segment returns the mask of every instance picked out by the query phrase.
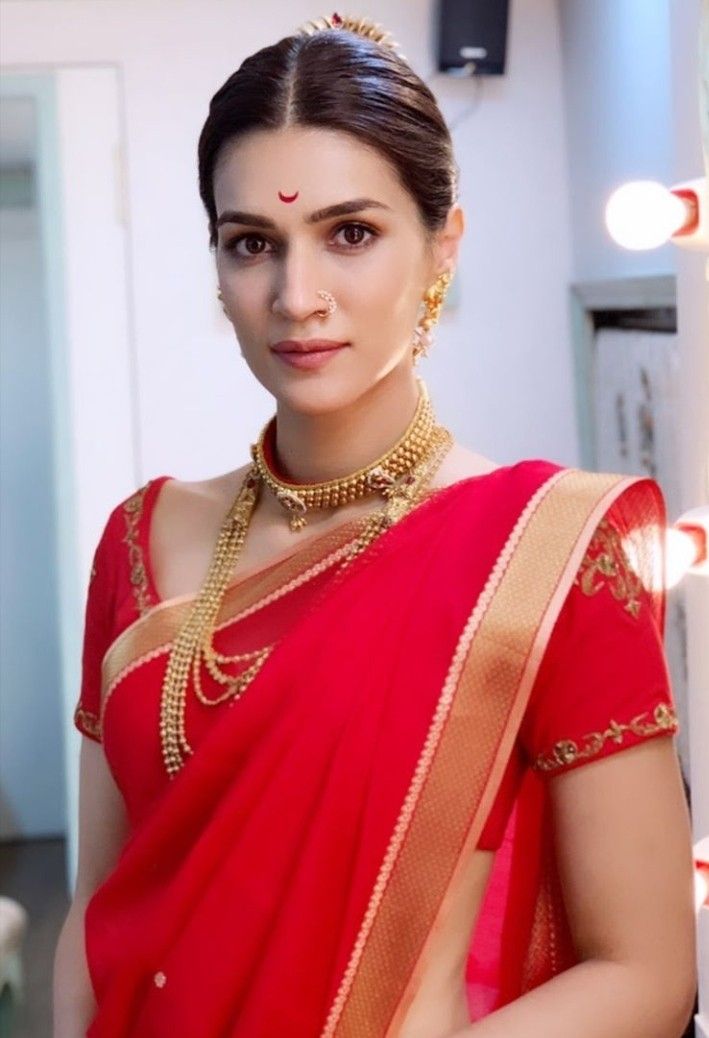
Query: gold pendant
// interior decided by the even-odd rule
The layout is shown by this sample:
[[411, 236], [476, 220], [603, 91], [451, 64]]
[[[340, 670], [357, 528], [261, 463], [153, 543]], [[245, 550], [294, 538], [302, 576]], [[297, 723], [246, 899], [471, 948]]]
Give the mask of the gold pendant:
[[301, 529], [306, 525], [306, 518], [307, 506], [300, 496], [295, 492], [288, 490], [279, 490], [276, 496], [283, 508], [289, 513], [290, 527], [291, 531], [296, 532]]

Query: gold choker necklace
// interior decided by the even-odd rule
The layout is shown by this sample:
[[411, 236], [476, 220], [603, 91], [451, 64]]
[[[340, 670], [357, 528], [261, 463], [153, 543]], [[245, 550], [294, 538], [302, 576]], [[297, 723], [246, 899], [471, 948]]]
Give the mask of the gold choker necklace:
[[289, 518], [290, 529], [295, 532], [306, 526], [306, 517], [309, 510], [339, 507], [374, 493], [388, 497], [400, 479], [404, 478], [431, 451], [437, 426], [427, 389], [423, 381], [417, 378], [420, 391], [419, 401], [413, 419], [403, 435], [391, 449], [371, 463], [348, 476], [318, 483], [295, 483], [282, 479], [273, 469], [275, 416], [266, 424], [256, 443], [251, 445], [251, 455], [258, 474], [280, 503]]
[[[173, 778], [193, 752], [186, 730], [186, 706], [188, 689], [191, 680], [195, 696], [206, 706], [216, 706], [225, 702], [233, 704], [253, 681], [275, 646], [270, 644], [242, 653], [226, 655], [216, 650], [213, 639], [226, 590], [233, 577], [259, 496], [261, 483], [254, 465], [245, 476], [220, 531], [206, 578], [173, 642], [163, 681], [160, 712], [160, 733], [163, 761], [169, 777]], [[338, 570], [345, 569], [381, 535], [407, 515], [423, 500], [432, 479], [453, 442], [452, 434], [442, 426], [436, 426], [432, 434], [430, 448], [422, 459], [392, 485], [388, 493], [386, 502], [358, 523], [352, 539], [330, 557], [330, 564]], [[222, 689], [217, 695], [207, 695], [202, 686], [201, 676], [203, 666]], [[224, 669], [224, 663], [243, 667], [238, 675]]]

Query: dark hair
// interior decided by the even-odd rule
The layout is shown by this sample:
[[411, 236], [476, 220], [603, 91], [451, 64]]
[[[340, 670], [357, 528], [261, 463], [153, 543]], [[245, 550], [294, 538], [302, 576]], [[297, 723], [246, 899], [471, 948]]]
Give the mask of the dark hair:
[[336, 29], [290, 35], [246, 58], [212, 98], [198, 146], [199, 190], [209, 218], [210, 247], [217, 243], [213, 178], [222, 148], [229, 142], [250, 131], [276, 129], [292, 125], [325, 128], [349, 133], [374, 148], [385, 158], [417, 204], [424, 230], [430, 235], [443, 226], [449, 208], [457, 198], [458, 169], [454, 158], [450, 134], [433, 94], [394, 48], [346, 29]]

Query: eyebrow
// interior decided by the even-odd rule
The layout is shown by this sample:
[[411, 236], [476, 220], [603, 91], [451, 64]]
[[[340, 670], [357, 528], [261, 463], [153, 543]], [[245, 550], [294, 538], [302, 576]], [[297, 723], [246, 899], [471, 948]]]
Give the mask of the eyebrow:
[[[311, 225], [337, 216], [346, 215], [368, 209], [377, 208], [389, 210], [389, 206], [373, 199], [363, 198], [358, 198], [316, 210], [305, 217], [305, 222]], [[272, 229], [276, 229], [276, 223], [268, 217], [237, 210], [225, 210], [217, 219], [216, 226], [218, 227], [226, 223], [238, 223]]]

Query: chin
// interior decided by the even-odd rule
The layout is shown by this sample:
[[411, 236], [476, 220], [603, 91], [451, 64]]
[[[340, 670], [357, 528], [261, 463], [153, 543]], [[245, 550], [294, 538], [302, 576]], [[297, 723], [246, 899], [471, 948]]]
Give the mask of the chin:
[[315, 416], [331, 414], [348, 407], [357, 399], [360, 394], [355, 386], [342, 380], [322, 375], [318, 375], [314, 377], [282, 379], [270, 389], [278, 403], [293, 411], [304, 415]]
[[249, 366], [255, 378], [275, 399], [277, 404], [293, 412], [312, 417], [332, 414], [350, 407], [393, 374], [394, 370], [405, 361], [405, 357], [369, 358], [369, 365], [362, 364], [362, 356], [353, 355], [349, 360], [356, 359], [361, 363], [342, 365], [338, 371], [334, 366], [346, 357], [336, 358], [332, 368], [310, 371], [285, 368], [280, 360], [274, 357], [271, 363]]

